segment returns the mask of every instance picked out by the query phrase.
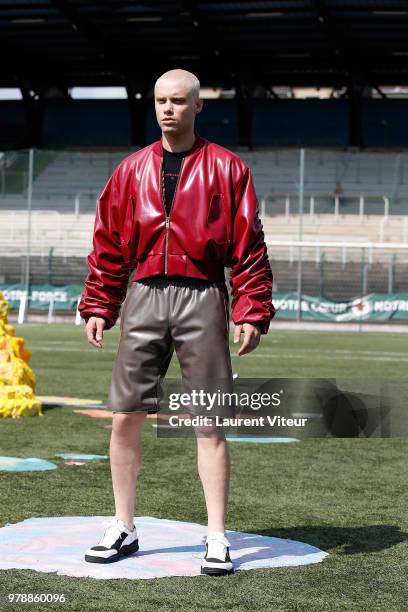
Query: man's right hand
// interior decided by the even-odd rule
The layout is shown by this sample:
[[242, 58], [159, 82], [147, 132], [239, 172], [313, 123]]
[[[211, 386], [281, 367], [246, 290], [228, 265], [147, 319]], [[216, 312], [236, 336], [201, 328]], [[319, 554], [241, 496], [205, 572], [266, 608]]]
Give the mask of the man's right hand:
[[105, 319], [100, 317], [91, 316], [87, 322], [85, 327], [85, 331], [89, 343], [98, 348], [102, 348], [103, 331], [106, 325]]

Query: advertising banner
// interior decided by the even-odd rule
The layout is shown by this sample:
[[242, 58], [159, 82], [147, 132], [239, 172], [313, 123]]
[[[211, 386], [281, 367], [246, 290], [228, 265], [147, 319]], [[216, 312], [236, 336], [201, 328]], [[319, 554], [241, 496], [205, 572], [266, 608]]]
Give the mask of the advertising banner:
[[[408, 320], [408, 293], [382, 294], [372, 293], [349, 300], [337, 301], [306, 295], [302, 295], [301, 306], [301, 320], [341, 322], [403, 320]], [[74, 285], [56, 286], [43, 284], [41, 285], [31, 285], [31, 289], [28, 309], [49, 309], [50, 300], [54, 299], [54, 309], [60, 311], [75, 311], [78, 299], [83, 290], [83, 285]], [[275, 320], [296, 319], [298, 307], [297, 292], [273, 292], [273, 302], [277, 312]], [[25, 294], [25, 286], [21, 284], [0, 284], [0, 289], [10, 304], [12, 309], [18, 309], [21, 297]]]
[[[318, 297], [303, 295], [301, 302], [301, 320], [326, 321], [340, 322], [401, 320], [408, 319], [408, 293], [388, 294], [377, 294], [374, 293], [344, 301], [333, 301]], [[298, 307], [297, 293], [293, 292], [289, 293], [273, 292], [273, 302], [277, 311], [276, 319], [296, 319]]]
[[[48, 311], [50, 305], [50, 301], [54, 300], [54, 311], [70, 311], [75, 312], [78, 299], [83, 290], [83, 286], [79, 285], [75, 285], [55, 286], [46, 284], [40, 285], [31, 285], [30, 298], [28, 301], [28, 309], [35, 309]], [[5, 299], [9, 301], [11, 309], [19, 309], [21, 297], [27, 293], [23, 284], [0, 284], [0, 291], [2, 291]]]

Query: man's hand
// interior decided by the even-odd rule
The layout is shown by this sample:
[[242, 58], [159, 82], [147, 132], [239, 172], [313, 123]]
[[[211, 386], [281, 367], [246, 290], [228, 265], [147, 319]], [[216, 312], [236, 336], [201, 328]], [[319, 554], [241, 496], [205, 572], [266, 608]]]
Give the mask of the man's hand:
[[85, 327], [85, 331], [89, 343], [98, 348], [102, 348], [103, 331], [106, 325], [106, 322], [104, 318], [92, 316], [87, 322]]
[[237, 354], [240, 356], [250, 352], [254, 350], [258, 345], [260, 340], [261, 332], [257, 327], [249, 323], [243, 323], [235, 326], [234, 339], [234, 343], [240, 342], [239, 341], [242, 333], [244, 333], [244, 340]]

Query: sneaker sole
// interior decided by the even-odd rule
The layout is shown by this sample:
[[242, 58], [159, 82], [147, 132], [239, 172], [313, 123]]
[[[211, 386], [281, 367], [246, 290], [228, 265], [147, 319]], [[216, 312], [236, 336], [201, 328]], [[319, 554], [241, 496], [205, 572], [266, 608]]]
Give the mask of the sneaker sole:
[[229, 575], [235, 573], [235, 572], [234, 568], [228, 570], [220, 568], [203, 568], [202, 566], [201, 570], [201, 574], [203, 575], [216, 576]]
[[117, 554], [112, 556], [108, 558], [101, 557], [97, 557], [84, 554], [85, 561], [93, 563], [103, 563], [101, 564], [111, 563], [117, 561], [138, 551], [139, 549], [139, 545], [136, 546], [132, 545], [126, 548], [126, 550], [120, 550]]

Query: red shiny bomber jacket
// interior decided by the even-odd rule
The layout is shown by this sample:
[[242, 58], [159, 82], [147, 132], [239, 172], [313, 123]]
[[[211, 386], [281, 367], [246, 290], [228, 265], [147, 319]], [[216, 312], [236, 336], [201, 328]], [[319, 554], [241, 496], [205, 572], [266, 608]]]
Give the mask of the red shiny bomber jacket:
[[259, 325], [263, 334], [267, 333], [270, 321], [275, 314], [272, 298], [272, 272], [268, 257], [251, 170], [237, 155], [225, 148], [209, 141], [195, 132], [195, 144], [183, 159], [169, 216], [167, 217], [164, 204], [162, 140], [158, 140], [128, 156], [119, 164], [107, 182], [98, 200], [94, 225], [93, 248], [87, 259], [89, 270], [78, 308], [81, 317], [87, 321], [91, 315], [106, 318], [105, 330], [114, 326], [127, 291], [130, 274], [133, 269], [132, 281], [156, 275], [185, 276], [217, 281], [225, 280], [224, 267], [230, 267], [231, 315], [235, 324], [254, 323]]

